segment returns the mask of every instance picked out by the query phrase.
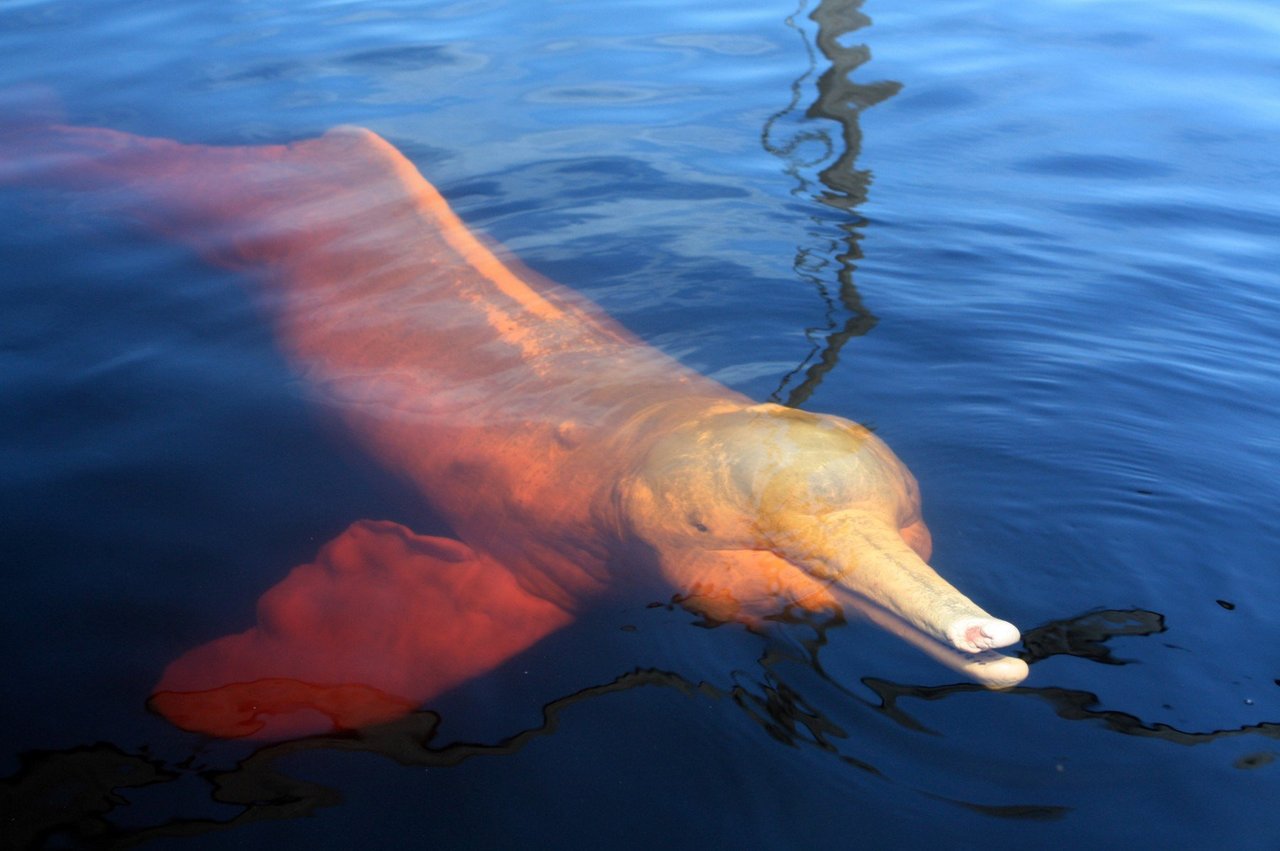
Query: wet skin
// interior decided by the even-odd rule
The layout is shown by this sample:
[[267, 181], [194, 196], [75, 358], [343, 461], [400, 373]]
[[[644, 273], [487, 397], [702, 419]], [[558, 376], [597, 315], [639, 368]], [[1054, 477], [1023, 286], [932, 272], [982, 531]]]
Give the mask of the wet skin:
[[933, 571], [915, 480], [882, 441], [852, 421], [753, 402], [648, 347], [582, 297], [499, 256], [462, 224], [439, 194], [393, 146], [368, 130], [342, 129], [292, 145], [233, 148], [189, 145], [92, 128], [44, 125], [0, 130], [0, 181], [61, 188], [192, 247], [213, 263], [245, 270], [286, 354], [315, 393], [363, 441], [379, 464], [408, 478], [455, 530], [459, 540], [421, 536], [387, 521], [359, 521], [262, 596], [257, 626], [191, 650], [167, 668], [151, 700], [154, 708], [183, 728], [224, 736], [280, 736], [365, 725], [398, 716], [528, 648], [604, 594], [661, 582], [688, 607], [718, 620], [753, 623], [789, 610], [860, 612], [955, 669], [993, 688], [1014, 685], [1027, 675], [1023, 661], [991, 652], [1020, 640], [1016, 627], [989, 615]]

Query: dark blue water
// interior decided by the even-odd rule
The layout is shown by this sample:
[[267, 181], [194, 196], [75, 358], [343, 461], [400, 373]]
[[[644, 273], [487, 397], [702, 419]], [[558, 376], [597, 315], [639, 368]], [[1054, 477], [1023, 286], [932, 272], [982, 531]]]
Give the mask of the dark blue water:
[[164, 665], [187, 648], [251, 624], [256, 597], [357, 517], [383, 517], [436, 533], [440, 520], [306, 401], [235, 276], [75, 202], [31, 189], [0, 191], [0, 563], [3, 569], [0, 834], [12, 846], [80, 847], [152, 839], [156, 847], [1063, 847], [1280, 847], [1280, 568], [1280, 364], [1280, 13], [1264, 0], [1198, 4], [825, 3], [818, 9], [759, 3], [81, 2], [0, 5], [0, 87], [39, 84], [70, 121], [195, 142], [251, 144], [307, 138], [341, 122], [369, 125], [404, 150], [471, 224], [502, 240], [535, 269], [591, 295], [648, 341], [737, 389], [872, 424], [920, 478], [939, 569], [991, 611], [1022, 625], [1033, 672], [1023, 687], [1001, 694], [972, 687], [866, 623], [815, 634], [797, 626], [761, 638], [734, 626], [705, 630], [679, 609], [598, 611], [375, 741], [326, 738], [266, 747], [201, 740], [146, 712], [144, 702]]

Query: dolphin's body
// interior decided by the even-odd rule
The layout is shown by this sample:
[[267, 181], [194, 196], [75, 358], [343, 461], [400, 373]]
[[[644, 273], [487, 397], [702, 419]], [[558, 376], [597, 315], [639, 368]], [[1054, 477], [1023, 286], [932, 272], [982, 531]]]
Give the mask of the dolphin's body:
[[0, 132], [0, 181], [57, 185], [88, 194], [218, 263], [254, 271], [284, 352], [326, 405], [332, 406], [381, 464], [411, 480], [461, 539], [422, 537], [393, 522], [359, 521], [262, 597], [256, 627], [192, 650], [167, 667], [151, 703], [180, 727], [223, 736], [286, 735], [386, 721], [501, 663], [568, 622], [594, 598], [619, 587], [660, 580], [688, 607], [719, 620], [753, 621], [786, 611], [858, 609], [952, 667], [990, 686], [1012, 685], [1027, 675], [1023, 661], [990, 652], [1019, 640], [1017, 628], [986, 613], [934, 572], [914, 478], [878, 438], [853, 422], [750, 401], [637, 340], [583, 297], [499, 258], [464, 226], [437, 192], [394, 147], [370, 131], [346, 128], [288, 146], [206, 147], [81, 127], [47, 126]]

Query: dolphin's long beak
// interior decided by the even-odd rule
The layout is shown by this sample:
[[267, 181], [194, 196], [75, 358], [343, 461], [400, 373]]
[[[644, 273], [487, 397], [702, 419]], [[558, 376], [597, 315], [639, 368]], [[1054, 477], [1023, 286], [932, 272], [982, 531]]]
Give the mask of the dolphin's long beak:
[[831, 590], [844, 605], [857, 609], [874, 622], [957, 671], [990, 687], [1009, 687], [1026, 678], [1029, 669], [1024, 661], [992, 652], [1021, 640], [1015, 625], [991, 616], [939, 575], [909, 547], [892, 524], [865, 510], [843, 510], [819, 516], [791, 514], [772, 517], [770, 541], [776, 552], [818, 578], [831, 582]]
[[915, 647], [944, 665], [976, 682], [993, 689], [1012, 687], [1023, 681], [1029, 674], [1028, 664], [1021, 659], [989, 650], [976, 653], [960, 652], [927, 635], [893, 614], [848, 589], [837, 588], [834, 595], [847, 611], [857, 611], [881, 628]]

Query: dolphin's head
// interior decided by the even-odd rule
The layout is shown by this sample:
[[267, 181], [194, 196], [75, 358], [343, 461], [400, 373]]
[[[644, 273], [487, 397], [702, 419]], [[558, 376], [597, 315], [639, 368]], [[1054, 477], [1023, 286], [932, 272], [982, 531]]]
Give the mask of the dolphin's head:
[[621, 502], [628, 530], [656, 553], [661, 571], [685, 599], [720, 618], [757, 619], [790, 607], [857, 609], [953, 667], [992, 686], [1010, 685], [1026, 676], [1024, 662], [988, 652], [1019, 640], [1014, 625], [992, 617], [944, 580], [924, 561], [930, 557], [930, 536], [922, 521], [917, 481], [885, 444], [864, 427], [842, 418], [764, 404], [692, 416], [657, 440], [623, 484]]
[[900, 529], [920, 522], [918, 489], [914, 477], [883, 442], [863, 426], [836, 416], [813, 414], [773, 404], [764, 404], [695, 418], [658, 440], [631, 481], [632, 519], [643, 538], [669, 546], [682, 544], [717, 547], [750, 545], [772, 549], [781, 530], [776, 525], [787, 513], [816, 517], [838, 510], [860, 509]]

